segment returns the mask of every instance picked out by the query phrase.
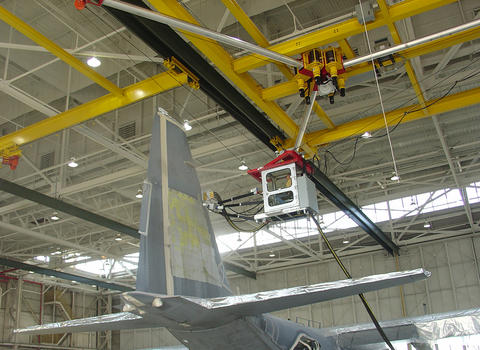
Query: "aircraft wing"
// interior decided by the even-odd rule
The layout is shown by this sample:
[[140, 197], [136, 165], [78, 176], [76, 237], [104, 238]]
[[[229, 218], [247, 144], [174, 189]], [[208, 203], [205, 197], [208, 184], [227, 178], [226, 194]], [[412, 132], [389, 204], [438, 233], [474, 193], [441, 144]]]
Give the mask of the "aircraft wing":
[[[380, 323], [390, 341], [407, 341], [415, 344], [416, 349], [431, 349], [429, 342], [435, 340], [458, 336], [466, 336], [480, 333], [480, 308], [429, 315], [383, 322]], [[347, 350], [358, 350], [379, 348], [384, 349], [385, 345], [378, 332], [372, 324], [365, 324], [347, 327], [343, 327], [324, 329], [328, 334], [336, 338], [337, 344], [339, 348]]]

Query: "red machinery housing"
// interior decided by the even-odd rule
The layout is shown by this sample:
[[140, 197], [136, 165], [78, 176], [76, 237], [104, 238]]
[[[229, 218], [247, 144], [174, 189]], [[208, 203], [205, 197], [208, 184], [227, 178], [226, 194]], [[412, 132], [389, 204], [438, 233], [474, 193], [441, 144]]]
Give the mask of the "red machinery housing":
[[313, 174], [313, 169], [311, 164], [307, 163], [303, 157], [300, 154], [293, 150], [287, 150], [271, 161], [262, 167], [255, 169], [248, 170], [247, 173], [253, 177], [260, 182], [262, 181], [261, 174], [262, 171], [271, 169], [285, 165], [295, 163], [299, 169], [303, 169], [308, 174]]

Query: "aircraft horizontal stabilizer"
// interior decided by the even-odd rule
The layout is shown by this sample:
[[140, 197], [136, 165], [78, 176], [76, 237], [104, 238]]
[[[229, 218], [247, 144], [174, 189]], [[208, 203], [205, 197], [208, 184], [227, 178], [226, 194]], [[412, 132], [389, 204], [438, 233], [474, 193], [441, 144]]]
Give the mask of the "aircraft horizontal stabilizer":
[[133, 313], [125, 312], [117, 313], [93, 317], [65, 321], [41, 325], [37, 325], [21, 329], [15, 329], [13, 333], [24, 334], [51, 334], [77, 332], [95, 332], [109, 330], [116, 330], [142, 328], [147, 328], [152, 326], [141, 317]]
[[270, 291], [256, 293], [252, 294], [206, 299], [189, 299], [207, 308], [217, 311], [223, 310], [230, 314], [234, 314], [240, 316], [248, 316], [262, 314], [299, 306], [346, 297], [380, 289], [387, 288], [412, 282], [428, 278], [431, 273], [423, 269], [417, 269], [415, 270], [397, 272], [375, 275], [354, 279], [349, 279], [337, 281]]
[[431, 273], [422, 269], [408, 271], [396, 272], [331, 282], [244, 295], [213, 298], [201, 298], [181, 296], [170, 296], [140, 291], [128, 292], [121, 295], [125, 302], [125, 311], [133, 311], [36, 326], [15, 330], [16, 333], [29, 334], [43, 334], [127, 329], [160, 327], [190, 329], [207, 328], [235, 320], [243, 316], [252, 316], [304, 305], [340, 298], [412, 282], [427, 278]]

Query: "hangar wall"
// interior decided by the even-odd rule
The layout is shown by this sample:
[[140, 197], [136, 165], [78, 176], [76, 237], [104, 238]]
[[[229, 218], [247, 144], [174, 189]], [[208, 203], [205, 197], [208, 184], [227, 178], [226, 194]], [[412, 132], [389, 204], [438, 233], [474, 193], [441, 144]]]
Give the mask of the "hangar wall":
[[[432, 276], [426, 281], [380, 291], [367, 293], [366, 297], [378, 319], [384, 320], [471, 308], [480, 306], [480, 273], [479, 268], [480, 236], [466, 236], [458, 238], [451, 238], [402, 248], [399, 260], [399, 270], [405, 270], [423, 267], [431, 272]], [[257, 281], [244, 277], [236, 277], [229, 279], [234, 294], [241, 294], [344, 279], [341, 271], [333, 260], [291, 268], [257, 274]], [[291, 309], [275, 313], [275, 315], [315, 327], [327, 327], [369, 322], [369, 318], [357, 296]], [[386, 255], [383, 251], [342, 258], [352, 275], [358, 277], [395, 271], [396, 263], [394, 258]], [[178, 345], [177, 341], [164, 329], [121, 331], [120, 336], [120, 350], [142, 349], [165, 345]], [[402, 293], [405, 307], [403, 312], [402, 303]]]
[[[99, 310], [99, 295], [50, 286], [28, 280], [28, 273], [21, 283], [17, 280], [0, 278], [0, 347], [15, 341], [21, 344], [28, 344], [37, 343], [39, 339], [44, 344], [55, 344], [65, 335], [46, 335], [41, 337], [24, 335], [15, 337], [12, 331], [16, 328], [39, 324], [40, 320], [45, 323], [64, 321], [70, 317], [77, 318], [95, 316]], [[66, 335], [61, 345], [80, 348], [96, 348], [98, 339], [96, 333], [79, 333], [72, 335]], [[17, 303], [19, 295], [21, 296], [21, 304]], [[18, 325], [16, 318], [20, 315]]]

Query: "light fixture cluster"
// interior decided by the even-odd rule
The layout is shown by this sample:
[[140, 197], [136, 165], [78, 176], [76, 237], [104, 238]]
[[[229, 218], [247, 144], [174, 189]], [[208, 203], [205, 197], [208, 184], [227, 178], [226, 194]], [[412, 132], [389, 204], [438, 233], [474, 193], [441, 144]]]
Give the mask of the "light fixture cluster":
[[398, 173], [394, 172], [391, 177], [390, 180], [393, 181], [399, 181], [400, 179], [400, 175], [399, 177]]
[[69, 162], [67, 164], [69, 167], [74, 168], [78, 167], [79, 164], [77, 163], [75, 158], [73, 157], [71, 157]]
[[246, 164], [245, 160], [242, 160], [240, 165], [239, 165], [238, 169], [242, 171], [245, 171], [249, 169], [247, 165]]
[[371, 133], [367, 131], [361, 135], [362, 138], [367, 139], [372, 137]]
[[184, 120], [184, 122], [183, 126], [185, 131], [190, 131], [192, 128], [192, 126], [190, 125], [188, 120]]
[[95, 68], [99, 67], [101, 64], [101, 62], [97, 57], [93, 56], [87, 60], [87, 63], [90, 67]]

